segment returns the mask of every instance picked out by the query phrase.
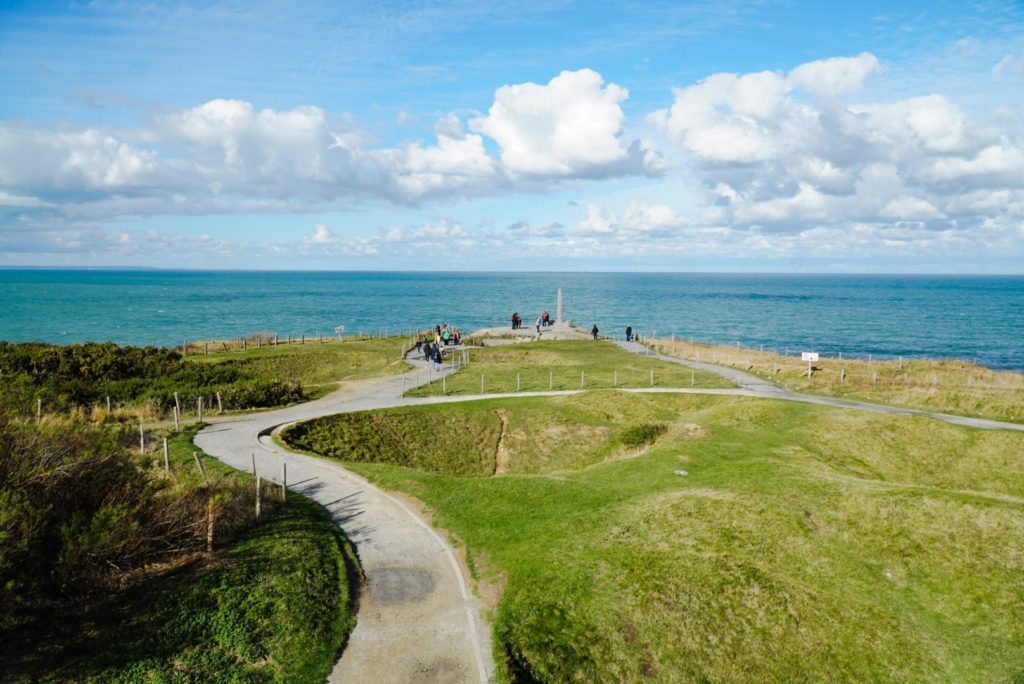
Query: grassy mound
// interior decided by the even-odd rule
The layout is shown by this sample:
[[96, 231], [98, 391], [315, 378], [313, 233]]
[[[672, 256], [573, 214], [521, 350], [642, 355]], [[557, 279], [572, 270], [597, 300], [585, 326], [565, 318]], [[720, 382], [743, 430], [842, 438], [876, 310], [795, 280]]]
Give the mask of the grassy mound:
[[[495, 636], [508, 679], [550, 681], [1020, 681], [1024, 674], [1024, 574], [1024, 434], [972, 430], [917, 417], [888, 416], [791, 403], [736, 398], [594, 393], [579, 396], [487, 402], [473, 410], [504, 413], [497, 422], [523, 428], [525, 442], [508, 459], [509, 475], [463, 478], [450, 472], [367, 462], [372, 451], [351, 467], [382, 485], [420, 497], [435, 511], [435, 522], [460, 537], [478, 574], [505, 585], [496, 611]], [[553, 462], [538, 457], [558, 423], [607, 428], [600, 438], [582, 440]], [[631, 426], [665, 425], [665, 432], [630, 458], [609, 458]], [[434, 432], [434, 450], [447, 453], [449, 432]], [[469, 410], [444, 405], [430, 411]]]
[[541, 341], [470, 350], [470, 363], [442, 382], [438, 380], [411, 390], [409, 396], [434, 396], [444, 392], [455, 395], [481, 393], [481, 376], [484, 393], [505, 393], [517, 391], [533, 391], [614, 388], [619, 387], [681, 387], [718, 388], [733, 387], [730, 383], [715, 375], [629, 353], [609, 342], [577, 341]]
[[[667, 430], [666, 424], [646, 421], [679, 421], [679, 408], [702, 403], [702, 398], [673, 395], [659, 399], [649, 395], [621, 395], [610, 392], [595, 392], [571, 401], [555, 401], [560, 410], [549, 411], [549, 405], [524, 399], [475, 401], [467, 403], [403, 408], [333, 415], [300, 423], [285, 430], [281, 438], [294, 448], [350, 462], [395, 464], [429, 472], [466, 477], [490, 476], [499, 473], [547, 473], [581, 468], [601, 461], [634, 455], [635, 450], [651, 444]], [[683, 434], [694, 426], [675, 425], [677, 434]]]

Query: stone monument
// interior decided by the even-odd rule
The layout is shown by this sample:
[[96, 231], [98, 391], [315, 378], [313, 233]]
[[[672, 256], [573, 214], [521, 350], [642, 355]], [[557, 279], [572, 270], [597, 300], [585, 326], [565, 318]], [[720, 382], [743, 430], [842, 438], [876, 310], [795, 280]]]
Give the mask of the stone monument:
[[557, 307], [556, 324], [563, 324], [563, 293], [561, 288], [558, 288], [557, 293]]

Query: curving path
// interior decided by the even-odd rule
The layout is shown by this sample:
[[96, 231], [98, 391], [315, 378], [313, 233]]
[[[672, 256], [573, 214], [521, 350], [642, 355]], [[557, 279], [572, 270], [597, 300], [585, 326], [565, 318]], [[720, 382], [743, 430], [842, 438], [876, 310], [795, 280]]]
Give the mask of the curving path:
[[[386, 493], [334, 462], [283, 450], [270, 439], [271, 432], [282, 425], [330, 414], [381, 408], [509, 397], [572, 395], [581, 390], [419, 398], [402, 397], [404, 391], [429, 380], [425, 364], [410, 359], [416, 369], [407, 374], [348, 383], [328, 397], [284, 409], [221, 419], [199, 432], [194, 441], [205, 452], [238, 469], [251, 471], [253, 458], [260, 476], [280, 483], [283, 463], [287, 462], [288, 488], [322, 504], [356, 547], [367, 584], [360, 598], [357, 624], [330, 677], [330, 682], [488, 682], [494, 677], [490, 630], [482, 615], [483, 605], [473, 594], [453, 547], [408, 504]], [[635, 389], [623, 391], [715, 394], [780, 399], [892, 414], [921, 415], [974, 428], [1024, 430], [1024, 425], [802, 394], [781, 388], [750, 374], [730, 368], [655, 354], [639, 344], [618, 342], [625, 350], [717, 374], [737, 384], [738, 389]]]
[[323, 505], [355, 546], [366, 581], [359, 603], [357, 622], [343, 654], [331, 673], [330, 682], [488, 682], [494, 674], [489, 627], [481, 616], [482, 604], [472, 593], [454, 550], [411, 506], [373, 486], [364, 479], [327, 460], [283, 451], [268, 438], [272, 429], [288, 423], [336, 413], [429, 402], [401, 397], [405, 390], [429, 379], [424, 366], [403, 375], [347, 383], [337, 392], [316, 401], [279, 410], [223, 419], [198, 432], [194, 442], [205, 452], [240, 470], [251, 470], [254, 458], [260, 476], [279, 483], [286, 460], [288, 489], [306, 496]]
[[740, 388], [741, 392], [733, 390], [726, 393], [778, 399], [876, 412], [895, 415], [916, 415], [925, 416], [958, 425], [984, 429], [1002, 429], [1024, 431], [1024, 424], [1014, 423], [906, 408], [890, 406], [861, 401], [833, 398], [795, 392], [775, 385], [757, 376], [733, 368], [708, 363], [686, 360], [654, 352], [639, 343], [633, 342], [615, 341], [618, 346], [630, 352], [716, 374], [734, 383]]

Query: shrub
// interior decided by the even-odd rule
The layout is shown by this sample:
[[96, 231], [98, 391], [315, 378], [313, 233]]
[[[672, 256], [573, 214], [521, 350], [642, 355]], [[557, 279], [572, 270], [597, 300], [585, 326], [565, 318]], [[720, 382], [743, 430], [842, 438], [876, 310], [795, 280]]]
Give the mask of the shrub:
[[620, 441], [627, 447], [638, 448], [654, 442], [663, 434], [668, 430], [666, 424], [639, 424], [630, 427], [625, 430], [620, 437]]

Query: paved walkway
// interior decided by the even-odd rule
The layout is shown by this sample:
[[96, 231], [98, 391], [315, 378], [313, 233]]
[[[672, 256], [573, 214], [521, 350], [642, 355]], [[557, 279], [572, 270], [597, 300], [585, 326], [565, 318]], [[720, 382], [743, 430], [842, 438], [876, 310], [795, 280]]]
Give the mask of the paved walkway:
[[708, 363], [685, 360], [654, 352], [636, 342], [617, 341], [618, 346], [632, 353], [643, 354], [653, 358], [716, 374], [734, 383], [742, 390], [744, 395], [795, 401], [896, 415], [922, 415], [957, 425], [985, 429], [1002, 429], [1024, 431], [1024, 424], [1013, 423], [905, 408], [889, 406], [860, 401], [818, 396], [793, 391], [782, 388], [754, 375], [733, 368]]
[[[444, 403], [508, 397], [573, 395], [581, 390], [416, 398], [402, 397], [405, 391], [439, 376], [420, 362], [410, 359], [417, 369], [403, 375], [346, 383], [339, 391], [321, 399], [293, 407], [220, 420], [197, 434], [195, 443], [207, 453], [236, 468], [249, 471], [255, 458], [257, 472], [268, 480], [281, 482], [282, 463], [287, 462], [288, 488], [323, 504], [356, 548], [368, 585], [360, 599], [357, 623], [345, 651], [331, 674], [330, 682], [488, 682], [493, 676], [490, 629], [481, 616], [482, 603], [474, 596], [453, 548], [411, 506], [331, 461], [284, 451], [270, 440], [271, 431], [283, 425], [330, 414], [400, 406]], [[735, 369], [660, 355], [636, 343], [617, 343], [627, 351], [717, 374], [737, 384], [735, 389], [645, 388], [622, 391], [645, 393], [673, 392], [771, 398], [891, 414], [922, 415], [964, 426], [988, 429], [1024, 430], [1024, 425], [802, 394], [775, 386], [753, 375]]]
[[337, 393], [309, 403], [278, 410], [225, 419], [202, 430], [194, 440], [203, 451], [236, 468], [251, 471], [253, 457], [260, 476], [280, 483], [283, 463], [287, 462], [288, 488], [322, 504], [354, 545], [367, 582], [359, 601], [357, 623], [342, 656], [330, 676], [330, 682], [422, 682], [441, 683], [486, 682], [494, 675], [489, 625], [481, 618], [482, 603], [473, 595], [453, 549], [415, 510], [332, 461], [282, 451], [269, 438], [270, 431], [283, 424], [336, 413], [431, 402], [401, 397], [405, 389], [428, 381], [429, 373], [424, 365], [409, 374], [347, 383]]

